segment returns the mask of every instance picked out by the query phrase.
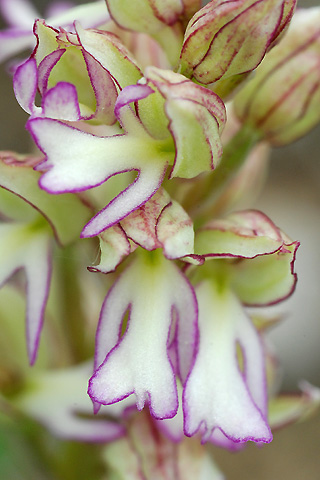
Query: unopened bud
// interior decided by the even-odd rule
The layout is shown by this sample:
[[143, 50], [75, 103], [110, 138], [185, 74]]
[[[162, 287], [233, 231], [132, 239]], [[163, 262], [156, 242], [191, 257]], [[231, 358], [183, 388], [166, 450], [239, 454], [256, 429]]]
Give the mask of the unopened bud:
[[190, 78], [194, 78], [202, 84], [207, 84], [236, 75], [251, 71], [256, 68], [263, 58], [267, 50], [273, 46], [279, 36], [290, 22], [297, 0], [241, 0], [235, 1], [213, 0], [197, 12], [191, 20], [186, 30], [180, 60], [180, 73]]
[[275, 145], [282, 145], [292, 142], [305, 134], [320, 121], [320, 7], [298, 11], [295, 16], [285, 38], [267, 56], [258, 69], [255, 76], [235, 98], [235, 111], [238, 117], [242, 122], [252, 126], [259, 131], [266, 140]]

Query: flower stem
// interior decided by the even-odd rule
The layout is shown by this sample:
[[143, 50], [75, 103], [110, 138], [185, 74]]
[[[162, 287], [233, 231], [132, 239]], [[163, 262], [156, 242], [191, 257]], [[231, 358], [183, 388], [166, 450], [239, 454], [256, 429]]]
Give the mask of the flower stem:
[[195, 226], [198, 227], [210, 219], [216, 202], [228, 184], [237, 174], [247, 158], [249, 154], [260, 138], [259, 134], [250, 127], [244, 125], [227, 144], [224, 148], [223, 155], [220, 163], [216, 170], [210, 174], [202, 177], [193, 187], [189, 192], [183, 204], [184, 208], [191, 214], [194, 219]]

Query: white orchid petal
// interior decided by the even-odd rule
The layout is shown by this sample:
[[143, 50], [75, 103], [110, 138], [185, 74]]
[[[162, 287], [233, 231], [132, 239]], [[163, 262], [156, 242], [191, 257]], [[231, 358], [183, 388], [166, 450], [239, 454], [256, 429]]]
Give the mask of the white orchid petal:
[[[16, 403], [20, 409], [45, 426], [51, 433], [60, 438], [85, 442], [104, 442], [113, 441], [125, 434], [125, 429], [120, 420], [122, 412], [128, 406], [128, 402], [113, 406], [103, 407], [102, 413], [109, 416], [110, 420], [92, 416], [92, 405], [86, 393], [87, 378], [90, 374], [91, 365], [85, 364], [67, 369], [48, 371], [33, 378], [33, 388], [27, 389], [17, 398]], [[87, 415], [85, 419], [82, 415]]]
[[81, 236], [86, 237], [94, 236], [118, 222], [149, 200], [160, 187], [166, 173], [167, 165], [167, 161], [157, 159], [154, 162], [150, 157], [149, 161], [145, 162], [140, 166], [135, 168], [139, 172], [137, 177], [131, 185], [116, 197], [88, 223], [83, 230]]
[[15, 95], [19, 104], [27, 113], [32, 114], [38, 110], [42, 111], [36, 107], [34, 103], [38, 85], [38, 75], [36, 62], [34, 58], [31, 58], [18, 67], [15, 73], [13, 82]]
[[79, 120], [81, 116], [79, 103], [76, 89], [74, 85], [66, 82], [59, 82], [56, 86], [46, 91], [43, 97], [42, 108], [43, 106], [43, 115], [55, 119], [61, 119], [69, 121], [74, 121]]
[[[248, 319], [236, 297], [229, 291], [220, 291], [211, 281], [201, 283], [197, 289], [197, 296], [199, 304], [199, 317], [200, 337], [199, 350], [195, 363], [187, 380], [184, 392], [185, 433], [190, 436], [200, 430], [203, 434], [203, 441], [209, 440], [212, 433], [216, 428], [220, 429], [227, 437], [236, 442], [244, 442], [250, 440], [258, 442], [270, 442], [272, 437], [269, 427], [264, 416], [254, 399], [264, 403], [262, 399], [265, 394], [265, 374], [263, 368], [263, 353], [259, 342], [253, 332]], [[239, 340], [239, 334], [243, 329], [250, 334], [250, 341], [242, 345], [244, 359], [255, 359], [259, 369], [257, 373], [244, 369], [244, 373], [241, 372], [236, 355], [236, 345]], [[250, 391], [253, 379], [259, 382], [256, 388], [262, 390], [261, 394]]]
[[6, 281], [15, 271], [21, 268], [25, 269], [27, 281], [26, 335], [27, 337], [27, 346], [29, 359], [31, 366], [35, 361], [38, 349], [39, 340], [44, 318], [44, 310], [46, 305], [49, 289], [51, 274], [51, 238], [47, 233], [31, 234], [27, 225], [20, 223], [5, 223], [0, 225], [0, 248], [1, 256], [0, 285]]
[[[170, 418], [176, 414], [178, 403], [174, 374], [167, 353], [167, 342], [171, 319], [171, 310], [170, 297], [163, 273], [157, 268], [141, 267], [139, 263], [134, 263], [114, 286], [104, 305], [97, 340], [102, 333], [101, 322], [109, 322], [109, 335], [112, 339], [119, 334], [119, 321], [115, 322], [114, 312], [118, 312], [117, 320], [122, 320], [123, 313], [130, 307], [130, 315], [126, 332], [118, 344], [107, 356], [104, 362], [95, 373], [90, 382], [89, 389], [89, 394], [95, 401], [105, 404], [110, 404], [118, 401], [135, 392], [138, 409], [142, 409], [146, 401], [150, 400], [150, 409], [156, 418]], [[107, 314], [110, 307], [110, 302], [115, 302], [115, 306], [111, 304], [112, 318]], [[107, 329], [104, 325], [103, 332]]]
[[[178, 333], [186, 323], [186, 331], [177, 336], [177, 351], [181, 361], [188, 357], [183, 350], [182, 342], [189, 347], [193, 358], [195, 350], [196, 310], [194, 292], [178, 268], [161, 256], [154, 258], [150, 253], [151, 257], [138, 257], [122, 275], [112, 288], [107, 296], [102, 309], [96, 339], [96, 367], [103, 361], [89, 382], [89, 394], [95, 403], [112, 404], [135, 392], [138, 410], [142, 408], [148, 400], [151, 413], [156, 419], [171, 418], [177, 413], [178, 401], [174, 370], [169, 358], [168, 349], [169, 336], [172, 320], [172, 308], [177, 310], [177, 325]], [[129, 309], [129, 317], [126, 331], [121, 338], [121, 324], [125, 315]], [[182, 308], [180, 299], [182, 293], [186, 307]]]

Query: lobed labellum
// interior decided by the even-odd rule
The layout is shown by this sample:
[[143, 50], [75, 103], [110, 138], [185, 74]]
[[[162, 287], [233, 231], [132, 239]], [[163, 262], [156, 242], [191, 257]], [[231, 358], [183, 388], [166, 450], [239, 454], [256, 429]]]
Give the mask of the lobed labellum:
[[[174, 347], [177, 353], [177, 371], [184, 380], [195, 355], [197, 336], [196, 320], [197, 316], [197, 305], [192, 287], [175, 265], [158, 256], [155, 263], [146, 257], [136, 259], [122, 275], [109, 292], [102, 307], [96, 340], [95, 371], [89, 383], [88, 393], [94, 402], [101, 404], [112, 404], [135, 393], [137, 406], [140, 411], [147, 401], [154, 418], [170, 418], [176, 415], [178, 407], [177, 389], [175, 379], [175, 371], [169, 358], [168, 347], [169, 336], [172, 325], [172, 307], [177, 312], [174, 339]], [[128, 309], [129, 313], [128, 324], [124, 334], [121, 338], [121, 325]]]
[[[241, 443], [250, 440], [258, 442], [271, 442], [272, 436], [266, 418], [266, 384], [264, 366], [264, 356], [260, 341], [256, 332], [233, 293], [227, 290], [221, 292], [218, 286], [211, 280], [200, 283], [196, 290], [199, 307], [199, 323], [200, 333], [199, 348], [195, 362], [188, 377], [183, 394], [184, 423], [185, 434], [191, 436], [198, 432], [202, 434], [203, 442], [208, 441], [216, 429], [220, 430], [227, 438], [236, 443]], [[242, 372], [237, 360], [236, 351], [237, 342], [241, 345], [244, 363]]]

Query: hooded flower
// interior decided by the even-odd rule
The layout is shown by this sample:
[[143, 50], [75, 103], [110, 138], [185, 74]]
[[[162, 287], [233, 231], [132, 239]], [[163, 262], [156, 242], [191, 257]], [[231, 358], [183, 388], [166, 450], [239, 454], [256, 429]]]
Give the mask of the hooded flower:
[[256, 211], [245, 211], [232, 214], [223, 220], [215, 221], [199, 232], [196, 241], [196, 251], [204, 256], [215, 260], [198, 268], [196, 293], [199, 307], [199, 324], [200, 336], [198, 353], [187, 380], [183, 394], [184, 426], [186, 435], [191, 436], [198, 432], [202, 433], [203, 441], [211, 440], [217, 443], [225, 443], [224, 437], [237, 444], [251, 440], [258, 442], [271, 442], [272, 436], [267, 421], [267, 401], [264, 353], [259, 335], [244, 310], [242, 304], [259, 306], [279, 302], [292, 293], [297, 279], [293, 271], [293, 264], [298, 243], [290, 241], [267, 217]]
[[[145, 203], [159, 188], [163, 180], [168, 166], [172, 165], [171, 177], [191, 178], [202, 172], [215, 168], [221, 155], [220, 135], [225, 122], [225, 107], [217, 95], [175, 73], [153, 67], [147, 68], [143, 80], [139, 69], [131, 60], [125, 48], [109, 34], [97, 31], [86, 31], [77, 26], [77, 37], [67, 36], [67, 41], [76, 43], [77, 48], [69, 45], [74, 52], [78, 72], [80, 63], [86, 68], [81, 55], [85, 57], [90, 80], [95, 91], [93, 77], [101, 89], [106, 80], [105, 90], [110, 106], [114, 106], [114, 115], [120, 124], [114, 126], [111, 135], [98, 136], [52, 118], [64, 120], [84, 120], [78, 101], [74, 84], [58, 81], [55, 72], [64, 72], [62, 61], [67, 52], [56, 46], [62, 39], [53, 30], [38, 23], [39, 44], [30, 60], [17, 71], [15, 78], [15, 92], [22, 106], [32, 114], [27, 126], [37, 145], [46, 154], [46, 160], [36, 167], [44, 172], [39, 185], [50, 193], [78, 192], [100, 185], [113, 175], [129, 171], [137, 171], [138, 175], [134, 182], [99, 212], [83, 230], [82, 236], [93, 236], [113, 225]], [[39, 111], [33, 107], [37, 84], [43, 93], [43, 105]], [[45, 57], [43, 53], [53, 41], [55, 46]], [[89, 82], [85, 72], [85, 82], [76, 87], [77, 91]], [[82, 122], [76, 124], [88, 131], [87, 123]], [[115, 100], [115, 88], [121, 91]], [[54, 87], [49, 88], [52, 74]], [[110, 80], [113, 86], [108, 97]], [[60, 142], [52, 141], [59, 136]]]

